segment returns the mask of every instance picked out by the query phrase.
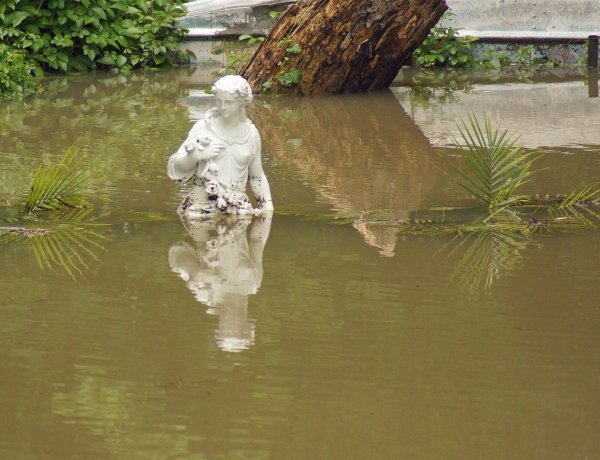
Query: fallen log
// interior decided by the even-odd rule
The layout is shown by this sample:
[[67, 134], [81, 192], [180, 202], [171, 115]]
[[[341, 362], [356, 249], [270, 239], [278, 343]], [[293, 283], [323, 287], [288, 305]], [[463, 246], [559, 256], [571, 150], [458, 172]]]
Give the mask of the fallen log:
[[270, 30], [262, 44], [240, 74], [247, 79], [255, 92], [313, 95], [325, 93], [344, 93], [380, 90], [389, 87], [403, 65], [410, 60], [412, 53], [422, 42], [448, 8], [444, 0], [300, 0], [284, 13]]

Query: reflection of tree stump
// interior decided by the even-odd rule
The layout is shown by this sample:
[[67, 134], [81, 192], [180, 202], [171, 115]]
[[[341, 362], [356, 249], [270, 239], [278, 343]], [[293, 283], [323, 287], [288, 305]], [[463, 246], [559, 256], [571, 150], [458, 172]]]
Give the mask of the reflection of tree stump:
[[309, 182], [341, 212], [357, 212], [377, 209], [416, 210], [423, 195], [432, 187], [433, 179], [431, 160], [435, 153], [424, 135], [405, 112], [390, 90], [373, 94], [358, 94], [344, 97], [334, 96], [318, 98], [275, 98], [262, 105], [260, 100], [254, 101], [248, 108], [248, 114], [261, 132], [264, 146], [272, 150], [275, 155], [305, 180]]
[[[376, 93], [314, 98], [279, 98], [256, 100], [248, 107], [248, 114], [261, 132], [264, 148], [268, 149], [303, 181], [307, 181], [339, 211], [353, 213], [375, 210], [383, 210], [370, 218], [392, 222], [409, 218], [411, 211], [417, 210], [423, 198], [433, 187], [437, 171], [430, 160], [435, 154], [427, 139], [406, 113], [390, 90]], [[392, 255], [396, 240], [395, 231], [389, 231], [381, 227], [372, 227], [369, 222], [356, 227], [370, 245], [382, 248], [382, 255]]]
[[[302, 0], [290, 7], [269, 32], [266, 38], [242, 72], [242, 76], [249, 81], [254, 91], [258, 92], [266, 81], [271, 85], [269, 92], [314, 95], [324, 93], [342, 93], [380, 90], [389, 87], [403, 64], [409, 60], [414, 50], [419, 46], [447, 8], [444, 0]], [[301, 81], [286, 86], [277, 78], [293, 68], [298, 68], [302, 73]], [[298, 44], [302, 51], [298, 54], [286, 51], [293, 44]]]

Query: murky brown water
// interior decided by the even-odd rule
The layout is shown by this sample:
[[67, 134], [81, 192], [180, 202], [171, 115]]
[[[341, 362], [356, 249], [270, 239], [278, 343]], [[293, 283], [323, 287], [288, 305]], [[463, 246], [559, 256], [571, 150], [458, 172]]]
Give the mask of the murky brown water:
[[[529, 148], [543, 148], [542, 171], [526, 188], [541, 194], [562, 192], [600, 178], [600, 144], [596, 139], [600, 108], [581, 81], [530, 85], [531, 91], [504, 85], [481, 85], [450, 100], [398, 89], [380, 94], [306, 99], [256, 100], [249, 112], [263, 136], [264, 161], [278, 212], [271, 221], [233, 222], [187, 230], [175, 216], [179, 189], [165, 177], [166, 160], [211, 101], [177, 72], [135, 78], [90, 76], [58, 82], [48, 98], [0, 105], [0, 198], [23, 197], [38, 162], [56, 161], [74, 141], [85, 142], [109, 167], [111, 202], [98, 202], [89, 215], [104, 226], [81, 225], [70, 241], [73, 263], [49, 260], [41, 271], [31, 237], [0, 245], [0, 459], [467, 459], [474, 458], [557, 459], [600, 459], [600, 231], [591, 229], [539, 234], [528, 240], [497, 235], [462, 238], [401, 235], [393, 228], [366, 219], [339, 226], [333, 217], [379, 209], [380, 218], [416, 219], [437, 213], [432, 208], [475, 205], [439, 168], [445, 165], [437, 153], [452, 154], [439, 127], [462, 110], [487, 108], [509, 128], [517, 120], [529, 123], [524, 139]], [[24, 225], [14, 208], [5, 208], [1, 225]], [[552, 106], [550, 127], [539, 114]]]

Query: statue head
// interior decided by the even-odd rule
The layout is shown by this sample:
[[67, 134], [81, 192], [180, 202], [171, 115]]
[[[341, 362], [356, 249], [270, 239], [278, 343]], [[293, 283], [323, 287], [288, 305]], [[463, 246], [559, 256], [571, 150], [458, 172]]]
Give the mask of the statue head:
[[245, 79], [238, 75], [228, 75], [219, 79], [213, 84], [212, 89], [213, 94], [217, 97], [221, 95], [227, 95], [231, 96], [236, 100], [243, 103], [246, 105], [250, 103], [253, 97], [252, 90], [249, 84]]
[[235, 75], [228, 75], [216, 81], [212, 87], [212, 91], [216, 98], [216, 102], [218, 111], [218, 116], [230, 120], [238, 119], [242, 121], [246, 119], [245, 106], [250, 103], [253, 97], [251, 88], [247, 81], [242, 77]]

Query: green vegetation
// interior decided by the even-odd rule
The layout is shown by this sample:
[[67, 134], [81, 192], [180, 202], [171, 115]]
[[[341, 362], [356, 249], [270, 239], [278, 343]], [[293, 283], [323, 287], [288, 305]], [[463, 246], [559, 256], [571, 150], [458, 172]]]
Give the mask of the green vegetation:
[[9, 96], [15, 98], [20, 98], [40, 91], [41, 87], [36, 83], [35, 79], [43, 74], [38, 66], [25, 57], [24, 53], [20, 50], [16, 50], [10, 49], [6, 44], [0, 44], [0, 99], [4, 96]]
[[249, 34], [244, 34], [237, 38], [241, 41], [247, 40], [247, 43], [250, 45], [257, 42], [259, 43], [264, 41], [264, 37], [255, 37]]
[[4, 0], [0, 6], [0, 98], [25, 96], [39, 90], [35, 80], [48, 71], [67, 72], [101, 69], [126, 72], [139, 68], [155, 69], [171, 67], [182, 61], [189, 61], [189, 56], [179, 50], [179, 42], [187, 35], [187, 30], [176, 28], [176, 17], [185, 14], [182, 0]]
[[500, 131], [498, 127], [493, 126], [490, 115], [485, 116], [485, 125], [483, 130], [474, 114], [469, 113], [470, 127], [463, 121], [458, 127], [466, 148], [461, 145], [457, 139], [452, 139], [456, 149], [472, 174], [468, 174], [443, 155], [444, 159], [459, 176], [450, 176], [462, 187], [487, 204], [492, 214], [514, 204], [524, 197], [514, 195], [515, 190], [524, 183], [533, 172], [529, 169], [536, 158], [531, 158], [536, 152], [523, 153], [522, 146], [516, 145], [519, 138], [515, 133], [510, 134], [506, 131]]
[[485, 116], [485, 122], [483, 130], [474, 113], [469, 113], [470, 126], [463, 121], [458, 126], [462, 139], [462, 143], [453, 137], [452, 139], [456, 149], [467, 168], [466, 172], [456, 165], [448, 157], [442, 156], [457, 175], [453, 176], [447, 173], [459, 185], [477, 198], [486, 203], [491, 217], [497, 213], [511, 207], [528, 206], [545, 207], [552, 211], [563, 209], [570, 209], [588, 202], [593, 202], [600, 194], [600, 190], [594, 185], [581, 185], [572, 192], [542, 199], [538, 196], [515, 195], [515, 190], [526, 182], [528, 177], [535, 172], [530, 170], [532, 163], [540, 157], [532, 158], [537, 152], [524, 153], [521, 145], [517, 145], [519, 137], [516, 133], [509, 133], [492, 124], [489, 114]]
[[415, 64], [422, 67], [439, 66], [458, 66], [471, 67], [475, 65], [476, 61], [473, 54], [472, 43], [479, 39], [470, 36], [464, 37], [456, 36], [460, 29], [443, 26], [443, 21], [450, 18], [454, 14], [450, 13], [446, 13], [441, 19], [438, 25], [432, 28], [428, 36], [417, 50], [413, 54], [413, 60]]
[[[277, 80], [284, 86], [290, 86], [299, 83], [302, 77], [302, 72], [298, 69], [294, 67], [288, 70], [285, 70], [285, 65], [289, 60], [289, 56], [286, 55], [278, 64], [280, 68], [280, 72], [277, 76]], [[277, 43], [277, 47], [284, 46], [286, 54], [293, 55], [298, 55], [302, 53], [302, 49], [299, 44], [287, 38], [282, 40]], [[263, 88], [268, 89], [263, 85]]]
[[87, 152], [81, 152], [81, 147], [76, 148], [73, 144], [64, 154], [59, 164], [55, 166], [49, 165], [39, 165], [30, 188], [29, 194], [25, 202], [24, 213], [28, 214], [37, 210], [55, 209], [59, 207], [87, 207], [92, 205], [80, 195], [84, 193], [103, 198], [102, 191], [97, 185], [107, 177], [101, 175], [104, 168], [96, 166], [96, 160], [82, 166], [82, 162], [86, 157]]
[[[230, 50], [228, 56], [229, 64], [218, 71], [218, 75], [229, 74], [239, 74], [256, 49], [253, 45], [264, 42], [264, 37], [254, 37], [248, 34], [240, 35], [238, 40], [247, 43], [242, 49], [234, 50]], [[302, 53], [302, 49], [299, 44], [287, 39], [283, 39], [276, 44], [277, 47], [285, 47], [286, 56], [278, 63], [280, 70], [276, 77], [280, 84], [284, 86], [289, 86], [299, 83], [302, 77], [302, 72], [294, 66], [286, 71], [286, 63], [290, 60], [290, 56], [298, 55]], [[262, 91], [268, 91], [274, 83], [268, 81], [262, 84]], [[224, 48], [217, 48], [211, 52], [216, 55], [224, 52]]]
[[[244, 66], [250, 59], [259, 44], [264, 41], [264, 37], [255, 37], [249, 34], [244, 34], [239, 36], [237, 42], [224, 42], [222, 46], [214, 48], [210, 53], [214, 55], [227, 54], [227, 56], [229, 63], [217, 72], [218, 75], [225, 75], [230, 74], [239, 75]], [[210, 88], [208, 88], [206, 92], [210, 92]]]
[[522, 47], [512, 52], [503, 52], [492, 49], [487, 50], [482, 56], [477, 56], [474, 50], [473, 43], [479, 40], [478, 37], [457, 35], [461, 29], [443, 26], [443, 22], [455, 15], [447, 12], [436, 26], [432, 28], [428, 36], [421, 45], [413, 54], [413, 64], [419, 67], [460, 67], [474, 69], [503, 69], [513, 65], [531, 65], [539, 63], [534, 57], [534, 47], [530, 45]]

